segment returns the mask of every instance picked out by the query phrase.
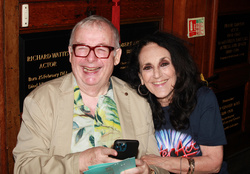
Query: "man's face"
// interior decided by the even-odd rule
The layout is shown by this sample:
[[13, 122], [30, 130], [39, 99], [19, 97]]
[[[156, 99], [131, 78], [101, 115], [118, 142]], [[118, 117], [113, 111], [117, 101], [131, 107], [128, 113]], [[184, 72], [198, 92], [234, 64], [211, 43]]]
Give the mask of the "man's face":
[[[108, 85], [109, 79], [113, 71], [114, 65], [116, 65], [120, 62], [121, 50], [116, 48], [112, 51], [107, 59], [100, 59], [96, 57], [92, 49], [89, 54], [86, 58], [76, 57], [72, 51], [72, 47], [69, 45], [70, 60], [73, 72], [75, 76], [77, 83], [81, 90], [88, 90], [90, 86], [99, 89], [104, 88]], [[74, 38], [72, 44], [82, 44], [87, 45], [92, 47], [97, 46], [110, 46], [115, 47], [114, 35], [108, 25], [103, 22], [101, 26], [94, 23], [95, 24], [88, 25], [83, 27], [79, 27], [76, 29]], [[116, 57], [114, 54], [116, 51]]]

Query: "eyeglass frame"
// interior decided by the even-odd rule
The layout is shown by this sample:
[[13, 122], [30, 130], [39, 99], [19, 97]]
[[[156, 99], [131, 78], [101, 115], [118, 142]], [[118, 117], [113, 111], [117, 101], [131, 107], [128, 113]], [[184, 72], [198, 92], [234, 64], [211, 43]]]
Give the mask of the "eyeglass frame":
[[[72, 45], [72, 49], [75, 56], [76, 57], [86, 58], [90, 53], [92, 51], [94, 52], [95, 56], [99, 59], [108, 59], [111, 53], [115, 48], [116, 47], [102, 45], [98, 45], [93, 47], [88, 45], [82, 44], [72, 44], [71, 47]], [[85, 46], [89, 48], [89, 52], [88, 53], [86, 56], [80, 56], [76, 55], [75, 50], [75, 48], [78, 46]], [[98, 57], [95, 52], [95, 48], [96, 48], [99, 47], [104, 47], [109, 49], [109, 53], [107, 57]]]

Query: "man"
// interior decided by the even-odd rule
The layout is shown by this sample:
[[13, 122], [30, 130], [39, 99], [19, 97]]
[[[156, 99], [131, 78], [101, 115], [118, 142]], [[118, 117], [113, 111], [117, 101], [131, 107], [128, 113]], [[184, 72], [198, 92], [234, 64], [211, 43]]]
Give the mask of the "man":
[[[117, 162], [117, 160], [108, 156], [116, 156], [117, 152], [111, 148], [115, 140], [121, 138], [132, 139], [136, 139], [140, 141], [138, 158], [145, 154], [153, 153], [158, 154], [157, 145], [154, 136], [153, 123], [150, 108], [145, 100], [141, 98], [123, 81], [115, 77], [111, 77], [114, 66], [119, 63], [122, 51], [119, 45], [119, 34], [115, 27], [106, 19], [99, 16], [91, 16], [81, 21], [73, 28], [68, 49], [70, 54], [70, 60], [72, 67], [72, 73], [66, 75], [48, 82], [38, 87], [27, 96], [24, 103], [21, 128], [18, 137], [18, 142], [13, 152], [15, 160], [15, 164], [14, 173], [81, 173], [88, 170], [88, 166], [102, 163]], [[137, 159], [136, 162], [137, 167], [126, 171], [130, 173], [150, 173], [150, 169], [146, 163], [141, 160]]]

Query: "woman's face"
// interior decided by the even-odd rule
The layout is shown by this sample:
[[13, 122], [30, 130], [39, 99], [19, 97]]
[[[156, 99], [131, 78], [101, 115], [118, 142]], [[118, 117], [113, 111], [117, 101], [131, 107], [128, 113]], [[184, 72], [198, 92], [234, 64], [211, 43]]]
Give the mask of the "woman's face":
[[[142, 85], [145, 85], [149, 91], [155, 95], [158, 99], [162, 106], [166, 106], [169, 105], [169, 99], [171, 99], [172, 95], [172, 91], [177, 79], [175, 69], [173, 65], [171, 60], [171, 56], [168, 50], [162, 47], [161, 47], [155, 43], [149, 43], [149, 44], [143, 47], [140, 52], [139, 57], [140, 71], [139, 76], [141, 80]], [[170, 96], [168, 95], [171, 94]]]

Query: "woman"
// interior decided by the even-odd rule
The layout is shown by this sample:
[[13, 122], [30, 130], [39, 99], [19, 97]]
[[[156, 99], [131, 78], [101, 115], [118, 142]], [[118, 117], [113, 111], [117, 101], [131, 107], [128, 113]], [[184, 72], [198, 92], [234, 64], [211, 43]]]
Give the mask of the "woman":
[[132, 87], [138, 89], [138, 93], [147, 99], [150, 104], [153, 114], [153, 118], [156, 131], [155, 134], [161, 156], [148, 155], [141, 158], [150, 165], [155, 165], [165, 169], [173, 173], [219, 173], [221, 168], [223, 159], [223, 147], [226, 143], [226, 141], [219, 108], [216, 97], [212, 90], [204, 86], [199, 73], [195, 64], [187, 49], [179, 39], [168, 33], [158, 32], [147, 37], [140, 41], [131, 54], [131, 60], [128, 68], [129, 72], [128, 80]]

